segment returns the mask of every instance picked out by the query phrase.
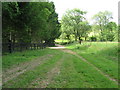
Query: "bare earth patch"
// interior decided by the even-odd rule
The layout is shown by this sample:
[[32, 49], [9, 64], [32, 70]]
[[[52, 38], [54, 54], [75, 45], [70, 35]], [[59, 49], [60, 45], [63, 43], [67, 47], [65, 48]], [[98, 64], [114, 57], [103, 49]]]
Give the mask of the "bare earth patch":
[[34, 68], [43, 63], [44, 63], [44, 60], [46, 60], [53, 56], [54, 55], [44, 55], [46, 56], [42, 56], [36, 59], [29, 62], [22, 63], [9, 69], [3, 71], [3, 83], [7, 82], [7, 81], [11, 80], [16, 77], [20, 75], [21, 74], [22, 74], [26, 71], [34, 69]]
[[[51, 71], [50, 69], [50, 71], [45, 74], [47, 74], [45, 78], [45, 79], [42, 80], [40, 77], [36, 79], [36, 80], [31, 83], [31, 85], [35, 85], [33, 84], [37, 83], [37, 85], [33, 87], [38, 88], [38, 87], [42, 88], [46, 88], [49, 84], [53, 82], [53, 80], [52, 80], [54, 77], [55, 76], [59, 74], [60, 74], [60, 68], [61, 64], [63, 61], [64, 60], [63, 57], [58, 61], [57, 62], [54, 67], [54, 69], [53, 67]], [[63, 56], [64, 56], [64, 55], [63, 54]]]

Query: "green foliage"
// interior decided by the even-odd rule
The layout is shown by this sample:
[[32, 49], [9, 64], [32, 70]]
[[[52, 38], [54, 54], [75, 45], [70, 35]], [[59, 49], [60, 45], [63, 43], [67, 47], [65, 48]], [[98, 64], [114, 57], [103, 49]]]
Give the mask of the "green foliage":
[[93, 41], [97, 41], [97, 38], [93, 36], [89, 38], [91, 39], [89, 40]]
[[109, 22], [107, 25], [107, 30], [106, 37], [107, 41], [115, 41], [113, 40], [117, 39], [118, 32], [117, 29], [117, 24], [114, 22]]
[[6, 3], [6, 2], [2, 4], [3, 18], [3, 42], [8, 42], [8, 40], [11, 40], [13, 42], [38, 42], [47, 41], [52, 42], [56, 39], [55, 38], [59, 37], [60, 33], [59, 31], [60, 25], [60, 23], [58, 21], [58, 16], [56, 12], [55, 11], [55, 7], [53, 2], [38, 2], [40, 3], [34, 2], [10, 2]]
[[112, 13], [108, 11], [103, 11], [105, 12], [99, 12], [93, 16], [93, 20], [95, 20], [95, 22], [94, 23], [98, 25], [99, 25], [99, 29], [102, 30], [104, 29], [104, 25], [108, 24], [110, 20], [111, 18], [112, 20]]
[[86, 37], [87, 36], [86, 32], [87, 33], [90, 28], [90, 27], [89, 23], [85, 20], [84, 14], [85, 14], [87, 13], [78, 9], [74, 9], [70, 10], [66, 11], [66, 12], [63, 16], [61, 22], [61, 29], [62, 33], [65, 33], [67, 38], [70, 39], [70, 35], [74, 35], [75, 36], [75, 40], [77, 40], [78, 36], [80, 41], [81, 39], [81, 37]]
[[93, 20], [95, 20], [94, 24], [97, 26], [96, 29], [100, 30], [100, 35], [99, 33], [100, 37], [99, 35], [100, 41], [112, 41], [116, 40], [114, 39], [118, 37], [116, 37], [117, 31], [117, 24], [114, 22], [110, 22], [110, 21], [112, 18], [112, 13], [108, 11], [103, 11], [105, 12], [100, 12], [93, 16]]
[[106, 36], [107, 41], [114, 41], [115, 38], [114, 35], [115, 37], [114, 33], [110, 32], [112, 33], [107, 33]]

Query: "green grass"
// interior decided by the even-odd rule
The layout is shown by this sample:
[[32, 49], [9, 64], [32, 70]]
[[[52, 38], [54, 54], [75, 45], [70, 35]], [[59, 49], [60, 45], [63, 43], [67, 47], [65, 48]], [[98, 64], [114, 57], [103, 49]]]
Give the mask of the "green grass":
[[77, 43], [72, 44], [65, 46], [68, 48], [76, 52], [90, 62], [100, 69], [107, 74], [108, 74], [112, 77], [116, 79], [118, 79], [118, 45], [117, 43], [101, 42], [88, 42], [84, 43], [81, 45]]
[[[53, 55], [53, 56], [43, 61], [45, 62], [37, 66], [33, 69], [27, 71], [17, 77], [14, 78], [3, 84], [3, 88], [33, 88], [38, 87], [36, 88], [41, 88], [39, 82], [46, 79], [47, 75], [48, 75], [47, 72], [50, 72], [56, 66], [58, 61], [62, 59], [63, 59], [60, 65], [58, 66], [60, 70], [60, 73], [58, 74], [53, 75], [51, 80], [47, 87], [48, 88], [118, 88], [117, 84], [113, 81], [109, 80], [109, 78], [101, 74], [93, 67], [87, 63], [83, 61], [78, 57], [74, 55], [58, 50], [54, 50], [46, 48], [47, 49], [39, 50], [35, 50], [20, 52], [18, 52], [6, 55], [3, 59], [3, 67], [6, 69], [15, 65], [30, 61], [35, 59], [36, 58], [49, 54]], [[116, 53], [117, 48], [117, 44], [113, 43], [109, 43], [107, 46], [106, 43], [85, 43], [81, 45], [75, 43], [73, 44], [67, 45], [66, 47], [76, 52], [85, 58], [90, 62], [107, 74], [108, 74], [112, 77], [118, 79], [117, 76], [118, 69], [117, 65], [117, 61], [118, 62]], [[116, 58], [115, 60], [112, 58]], [[36, 82], [34, 81], [39, 80]], [[40, 80], [37, 79], [40, 78]], [[26, 60], [25, 58], [26, 56]]]
[[57, 39], [54, 41], [59, 43], [62, 42], [69, 42], [69, 40], [67, 40], [63, 39], [65, 40]]
[[48, 87], [49, 88], [102, 88], [100, 87], [104, 88], [108, 88], [106, 87], [113, 88], [118, 86], [112, 81], [111, 81], [107, 78], [102, 75], [96, 70], [88, 64], [85, 62], [81, 60], [77, 57], [73, 55], [69, 54], [68, 54], [64, 56], [66, 57], [64, 58], [66, 58], [62, 64], [61, 66], [61, 70], [60, 74], [55, 77], [54, 76], [54, 80], [53, 82], [55, 83], [51, 83]]
[[56, 39], [55, 42], [57, 44], [64, 45], [69, 43], [71, 41], [67, 40], [63, 39], [64, 40], [58, 39]]
[[[62, 56], [62, 52], [58, 51], [58, 50], [51, 50], [51, 53], [53, 53], [54, 54], [54, 57], [51, 58], [49, 58], [49, 60], [46, 60], [46, 62], [43, 64], [37, 67], [34, 70], [26, 71], [24, 74], [19, 75], [17, 78], [14, 78], [14, 79], [9, 81], [3, 85], [3, 89], [5, 87], [5, 88], [21, 88], [22, 87], [22, 88], [25, 88], [25, 87], [31, 87], [29, 85], [32, 81], [34, 81], [34, 79], [35, 79], [37, 78], [40, 77], [40, 78], [44, 78], [47, 71], [48, 72], [52, 67], [54, 67], [55, 64], [61, 57]], [[45, 50], [48, 55], [49, 52], [47, 52], [47, 51], [49, 51], [49, 49], [47, 49], [47, 51]], [[37, 52], [37, 51], [36, 52]]]
[[41, 56], [46, 55], [46, 51], [48, 55], [49, 54], [52, 53], [51, 50], [47, 49], [42, 49], [44, 50], [41, 49], [39, 50], [29, 50], [21, 52], [17, 52], [5, 55], [2, 56], [2, 67], [3, 69], [7, 69], [14, 65], [15, 65], [19, 64], [23, 62], [27, 62], [31, 60]]
[[28, 71], [21, 75], [16, 78], [12, 79], [14, 80], [9, 81], [3, 85], [3, 89], [4, 87], [9, 88], [22, 88], [39, 86], [39, 84], [38, 82], [31, 85], [30, 83], [34, 82], [39, 76], [41, 79], [40, 81], [45, 79], [46, 75], [47, 72], [51, 70], [55, 66], [56, 62], [60, 60], [62, 56], [63, 58], [64, 56], [64, 61], [62, 63], [60, 67], [60, 74], [57, 75], [53, 77], [52, 82], [46, 87], [49, 88], [102, 88], [114, 88], [118, 86], [112, 81], [111, 81], [106, 77], [102, 75], [92, 67], [88, 64], [85, 62], [81, 60], [77, 57], [73, 55], [56, 50], [53, 51], [57, 54], [55, 54], [54, 57], [53, 57], [48, 60], [43, 64], [37, 67], [33, 70]]

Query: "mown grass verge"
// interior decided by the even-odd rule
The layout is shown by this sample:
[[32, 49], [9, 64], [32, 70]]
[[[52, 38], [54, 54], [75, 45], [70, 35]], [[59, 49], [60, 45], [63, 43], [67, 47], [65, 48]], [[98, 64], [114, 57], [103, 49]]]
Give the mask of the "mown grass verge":
[[101, 74], [90, 65], [85, 62], [81, 60], [77, 57], [73, 55], [69, 54], [67, 54], [66, 56], [65, 54], [65, 59], [61, 66], [61, 70], [59, 75], [55, 76], [53, 80], [55, 80], [51, 82], [54, 82], [50, 84], [49, 83], [48, 88], [116, 88], [118, 87], [116, 83], [115, 82], [110, 80], [106, 77]]
[[85, 43], [84, 43], [81, 45], [77, 43], [67, 45], [66, 47], [69, 49], [70, 49], [76, 52], [87, 60], [93, 64], [101, 70], [112, 77], [113, 78], [118, 80], [118, 43], [102, 42], [87, 42]]

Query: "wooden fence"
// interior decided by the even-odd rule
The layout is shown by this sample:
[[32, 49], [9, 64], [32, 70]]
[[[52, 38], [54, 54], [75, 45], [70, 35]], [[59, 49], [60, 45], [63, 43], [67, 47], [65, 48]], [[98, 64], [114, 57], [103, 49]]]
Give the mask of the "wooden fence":
[[18, 51], [31, 50], [42, 49], [46, 47], [47, 46], [43, 43], [2, 43], [2, 51], [3, 53], [7, 52], [10, 53]]

